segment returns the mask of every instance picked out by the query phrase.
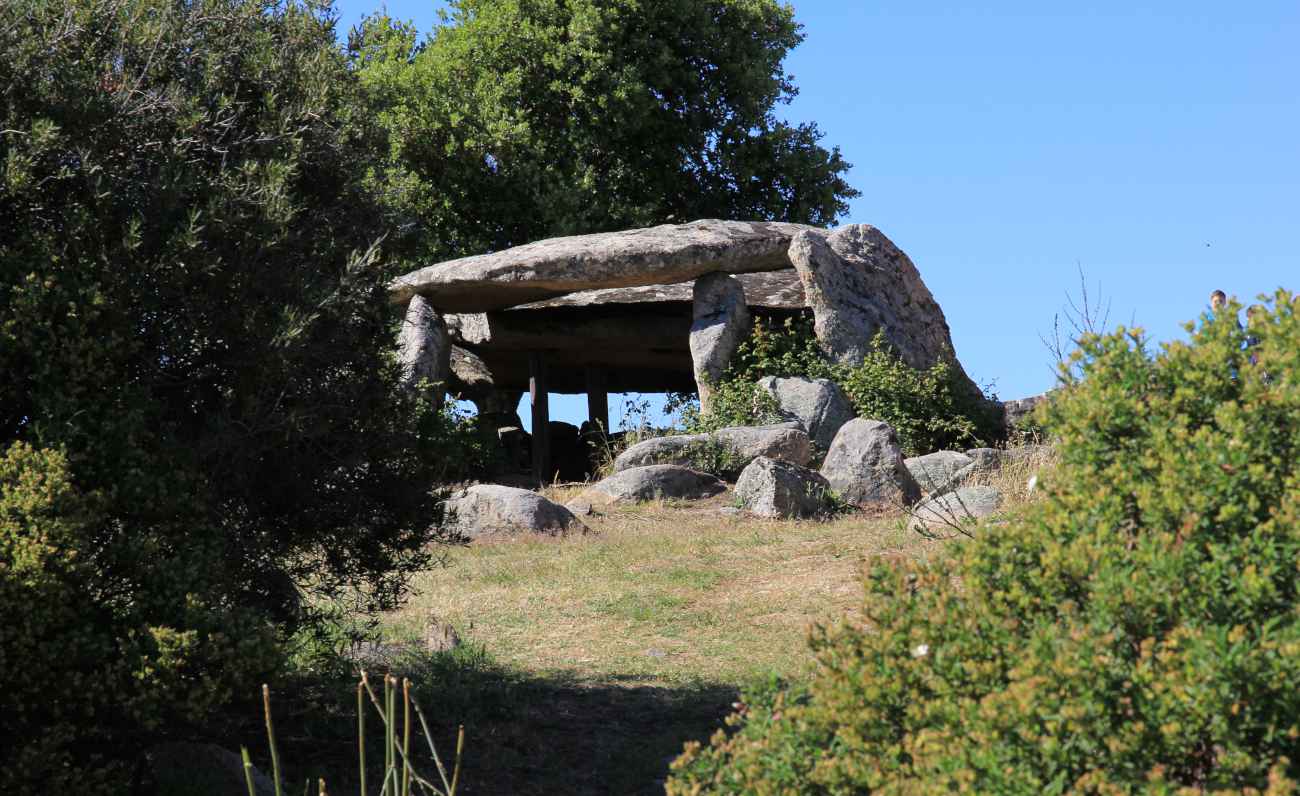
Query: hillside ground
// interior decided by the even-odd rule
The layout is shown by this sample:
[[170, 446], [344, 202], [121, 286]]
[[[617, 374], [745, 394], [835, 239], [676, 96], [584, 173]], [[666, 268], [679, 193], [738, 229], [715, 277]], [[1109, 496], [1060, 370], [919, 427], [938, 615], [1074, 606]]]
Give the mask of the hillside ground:
[[[858, 578], [864, 559], [877, 556], [932, 556], [942, 554], [943, 543], [906, 530], [904, 517], [851, 515], [824, 522], [760, 520], [735, 514], [724, 497], [700, 503], [654, 502], [584, 518], [592, 532], [561, 539], [522, 536], [451, 549], [445, 566], [425, 573], [407, 607], [388, 617], [383, 633], [392, 641], [418, 641], [430, 621], [450, 623], [464, 642], [452, 657], [473, 670], [444, 707], [425, 706], [441, 725], [466, 724], [464, 794], [659, 793], [670, 762], [687, 740], [706, 738], [719, 728], [743, 688], [773, 677], [801, 678], [814, 664], [805, 641], [811, 624], [835, 622], [849, 615], [862, 596]], [[557, 489], [549, 497], [566, 500], [574, 491]]]

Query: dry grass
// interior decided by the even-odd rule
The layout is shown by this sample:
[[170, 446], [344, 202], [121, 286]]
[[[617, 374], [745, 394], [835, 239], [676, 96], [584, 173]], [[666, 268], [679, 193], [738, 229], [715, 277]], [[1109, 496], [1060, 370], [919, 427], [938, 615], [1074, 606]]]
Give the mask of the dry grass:
[[[610, 509], [605, 515], [585, 518], [593, 533], [561, 539], [515, 538], [453, 550], [449, 569], [432, 572], [417, 583], [417, 595], [389, 624], [393, 635], [417, 636], [430, 613], [454, 625], [464, 639], [483, 644], [497, 660], [538, 672], [563, 673], [587, 679], [645, 683], [742, 682], [764, 674], [798, 675], [811, 663], [804, 642], [810, 623], [831, 621], [856, 606], [862, 593], [857, 579], [863, 559], [878, 555], [932, 556], [940, 546], [904, 529], [902, 516], [871, 519], [853, 515], [828, 522], [767, 521], [727, 513], [727, 496], [691, 505], [660, 502]], [[573, 489], [557, 488], [551, 498], [571, 499]]]
[[[805, 641], [811, 624], [833, 622], [854, 612], [861, 601], [860, 572], [864, 561], [877, 556], [917, 558], [943, 555], [947, 544], [905, 529], [909, 517], [902, 511], [883, 517], [848, 515], [827, 522], [759, 520], [734, 513], [728, 494], [700, 503], [659, 502], [603, 509], [604, 514], [584, 518], [592, 533], [561, 538], [517, 537], [452, 549], [448, 568], [425, 573], [407, 607], [389, 617], [384, 631], [393, 640], [419, 639], [430, 616], [454, 626], [466, 644], [471, 665], [442, 661], [449, 669], [431, 681], [442, 695], [443, 735], [463, 721], [467, 731], [465, 793], [660, 794], [667, 766], [686, 740], [705, 739], [719, 727], [741, 688], [772, 675], [796, 679], [806, 676], [814, 663]], [[1013, 464], [989, 479], [1004, 492], [1008, 509], [1026, 501], [1031, 465]], [[583, 488], [555, 486], [545, 492], [560, 503], [573, 499]]]

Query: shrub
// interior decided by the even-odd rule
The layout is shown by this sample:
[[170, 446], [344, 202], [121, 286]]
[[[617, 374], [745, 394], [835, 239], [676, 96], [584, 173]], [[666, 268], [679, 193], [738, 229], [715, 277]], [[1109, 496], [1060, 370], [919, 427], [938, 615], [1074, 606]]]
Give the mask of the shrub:
[[1283, 291], [1274, 310], [1252, 331], [1260, 343], [1243, 352], [1244, 334], [1226, 314], [1154, 354], [1139, 330], [1085, 337], [1075, 357], [1083, 376], [1063, 375], [1064, 386], [1041, 413], [1049, 431], [1058, 436], [1059, 464], [1041, 485], [1045, 496], [1004, 527], [987, 530], [935, 562], [877, 561], [869, 568], [863, 616], [812, 636], [820, 667], [802, 704], [766, 702], [751, 708], [734, 735], [718, 734], [707, 748], [692, 744], [675, 764], [669, 793], [1193, 793], [1294, 793], [1300, 770], [1300, 566], [1300, 318]]
[[728, 426], [773, 423], [783, 419], [775, 400], [755, 383], [766, 376], [832, 379], [842, 388], [858, 416], [881, 420], [894, 427], [906, 455], [916, 455], [946, 448], [968, 448], [999, 440], [1001, 433], [996, 411], [986, 398], [972, 394], [955, 380], [949, 365], [939, 361], [926, 370], [913, 369], [888, 347], [883, 334], [878, 333], [867, 356], [857, 366], [830, 363], [817, 344], [810, 317], [787, 318], [780, 326], [758, 318], [750, 337], [739, 346], [721, 383], [715, 386], [710, 411], [703, 415], [696, 406], [683, 412], [683, 420], [689, 431], [706, 431]]
[[299, 592], [360, 594], [367, 608], [393, 604], [408, 574], [424, 562], [439, 441], [416, 400], [401, 390], [392, 350], [399, 316], [388, 303], [379, 211], [365, 183], [370, 130], [355, 106], [356, 81], [337, 46], [327, 6], [262, 0], [104, 0], [100, 2], [13, 0], [0, 4], [0, 370], [0, 451], [6, 508], [0, 580], [6, 611], [0, 680], [0, 792], [47, 791], [126, 792], [113, 758], [136, 755], [158, 736], [210, 725], [235, 681], [256, 682], [276, 674], [280, 641], [315, 623], [312, 602]]

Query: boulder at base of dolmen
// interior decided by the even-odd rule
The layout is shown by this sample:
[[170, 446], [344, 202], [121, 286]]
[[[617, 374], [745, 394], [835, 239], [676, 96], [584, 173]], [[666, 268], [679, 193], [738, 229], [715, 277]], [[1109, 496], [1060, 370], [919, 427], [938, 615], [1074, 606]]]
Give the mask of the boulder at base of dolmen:
[[924, 492], [932, 495], [946, 493], [960, 483], [960, 479], [976, 461], [971, 454], [945, 450], [905, 459], [905, 465]]
[[445, 502], [445, 529], [454, 535], [472, 540], [483, 536], [540, 533], [555, 535], [587, 532], [586, 526], [568, 509], [528, 490], [498, 485], [480, 484], [456, 492]]
[[588, 488], [574, 501], [574, 505], [603, 506], [633, 502], [642, 502], [661, 498], [690, 500], [707, 498], [724, 492], [727, 485], [715, 476], [677, 465], [649, 465], [620, 471]]
[[812, 457], [808, 434], [792, 423], [765, 426], [724, 428], [711, 433], [661, 437], [634, 444], [614, 460], [614, 472], [654, 464], [674, 464], [708, 470], [726, 479], [734, 479], [755, 457], [764, 456], [805, 466]]
[[977, 486], [960, 487], [949, 493], [929, 498], [915, 507], [911, 527], [918, 530], [923, 529], [960, 528], [972, 519], [991, 515], [1003, 505], [1003, 497], [1000, 491], [993, 486]]
[[885, 422], [858, 418], [845, 424], [833, 440], [820, 472], [844, 501], [861, 508], [897, 508], [915, 503], [921, 496], [920, 487], [905, 465], [894, 429]]
[[747, 466], [737, 481], [736, 494], [743, 510], [756, 516], [768, 518], [804, 518], [827, 514], [830, 508], [829, 483], [821, 474], [801, 466], [760, 456]]
[[853, 407], [838, 385], [827, 379], [765, 377], [758, 382], [758, 387], [773, 398], [783, 416], [800, 424], [820, 451], [826, 451], [841, 427], [855, 416]]

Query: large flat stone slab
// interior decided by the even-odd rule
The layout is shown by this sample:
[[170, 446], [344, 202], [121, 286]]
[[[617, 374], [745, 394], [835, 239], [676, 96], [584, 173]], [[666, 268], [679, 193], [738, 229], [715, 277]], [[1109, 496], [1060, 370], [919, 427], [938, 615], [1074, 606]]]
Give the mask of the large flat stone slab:
[[814, 228], [790, 223], [704, 220], [678, 225], [667, 225], [635, 230], [548, 239], [501, 251], [453, 260], [413, 271], [390, 283], [391, 300], [404, 303], [417, 294], [424, 296], [441, 312], [473, 313], [497, 310], [579, 291], [680, 283], [712, 272], [741, 273], [772, 271], [790, 268], [789, 245], [796, 233]]
[[[667, 303], [691, 303], [693, 299], [693, 280], [672, 284], [580, 291], [562, 296], [512, 307], [509, 312], [521, 312], [569, 307], [583, 307]], [[803, 287], [797, 271], [791, 266], [781, 270], [733, 275], [743, 287], [747, 306], [751, 308], [797, 311], [807, 308]]]

